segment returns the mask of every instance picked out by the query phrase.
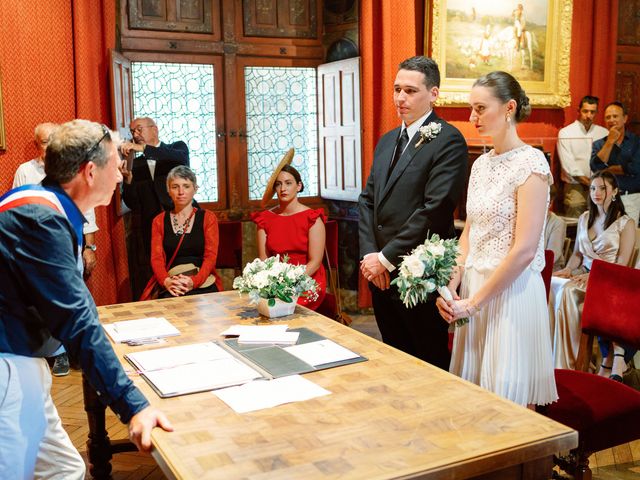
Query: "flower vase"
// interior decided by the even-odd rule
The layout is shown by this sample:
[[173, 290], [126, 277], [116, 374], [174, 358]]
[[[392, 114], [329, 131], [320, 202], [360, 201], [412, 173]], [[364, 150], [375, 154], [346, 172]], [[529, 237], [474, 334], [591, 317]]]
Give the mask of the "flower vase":
[[290, 315], [294, 313], [297, 302], [297, 297], [294, 297], [292, 302], [285, 302], [275, 297], [275, 306], [269, 306], [268, 299], [260, 298], [257, 305], [257, 309], [259, 313], [269, 318], [276, 318], [285, 316]]

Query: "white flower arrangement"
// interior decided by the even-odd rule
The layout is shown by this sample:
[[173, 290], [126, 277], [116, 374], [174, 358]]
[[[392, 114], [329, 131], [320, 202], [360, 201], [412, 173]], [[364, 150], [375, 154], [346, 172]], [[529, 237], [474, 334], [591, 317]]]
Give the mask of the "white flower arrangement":
[[274, 307], [276, 297], [284, 302], [291, 303], [299, 296], [303, 296], [313, 301], [317, 299], [317, 282], [305, 273], [306, 266], [289, 264], [286, 254], [281, 260], [278, 255], [262, 260], [258, 258], [246, 265], [241, 276], [235, 278], [232, 287], [242, 293], [248, 293], [252, 303], [257, 304], [260, 298], [267, 299], [269, 306]]
[[434, 122], [430, 122], [429, 124], [420, 127], [419, 130], [420, 138], [415, 145], [416, 148], [422, 144], [422, 143], [431, 141], [440, 133], [442, 129], [442, 124]]

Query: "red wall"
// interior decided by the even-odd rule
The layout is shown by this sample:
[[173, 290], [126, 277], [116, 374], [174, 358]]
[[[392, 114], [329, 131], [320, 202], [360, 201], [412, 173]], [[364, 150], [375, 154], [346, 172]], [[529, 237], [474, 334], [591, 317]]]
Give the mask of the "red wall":
[[71, 2], [67, 0], [50, 0], [39, 2], [24, 2], [17, 0], [0, 0], [0, 69], [2, 73], [2, 90], [5, 132], [7, 149], [0, 152], [0, 191], [4, 192], [11, 187], [15, 170], [19, 164], [37, 155], [33, 140], [33, 130], [36, 124], [47, 121], [62, 122], [75, 118], [75, 101]]

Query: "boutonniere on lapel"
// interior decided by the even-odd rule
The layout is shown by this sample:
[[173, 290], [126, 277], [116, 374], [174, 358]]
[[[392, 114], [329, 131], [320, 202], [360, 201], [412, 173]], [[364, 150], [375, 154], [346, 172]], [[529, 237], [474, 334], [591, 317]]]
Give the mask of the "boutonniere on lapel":
[[440, 132], [443, 126], [439, 123], [434, 122], [430, 122], [430, 123], [426, 125], [419, 128], [420, 137], [415, 146], [417, 149], [422, 143], [429, 142], [435, 138]]

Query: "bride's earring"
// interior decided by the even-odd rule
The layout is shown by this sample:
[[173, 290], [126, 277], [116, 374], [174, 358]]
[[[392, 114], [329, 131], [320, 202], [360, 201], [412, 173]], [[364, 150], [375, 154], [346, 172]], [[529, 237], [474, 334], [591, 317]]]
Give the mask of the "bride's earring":
[[511, 121], [511, 117], [509, 113], [506, 114], [506, 119], [505, 119], [507, 123], [510, 123]]

